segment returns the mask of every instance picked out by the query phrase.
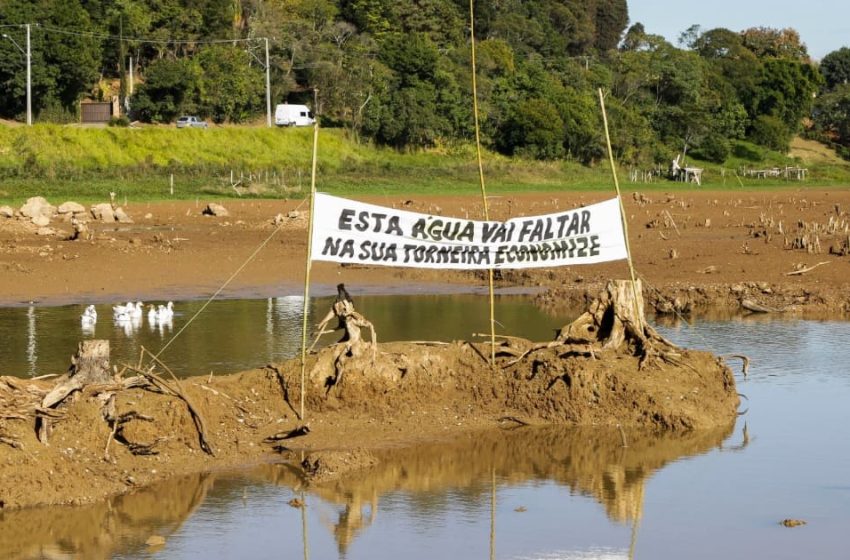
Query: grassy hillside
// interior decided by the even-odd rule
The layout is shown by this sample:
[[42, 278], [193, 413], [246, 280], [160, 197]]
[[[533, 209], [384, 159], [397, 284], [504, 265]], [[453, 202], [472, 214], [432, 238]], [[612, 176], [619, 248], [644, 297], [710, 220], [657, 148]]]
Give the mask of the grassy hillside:
[[[121, 128], [85, 128], [49, 125], [29, 127], [0, 127], [0, 200], [14, 202], [36, 195], [84, 200], [103, 199], [110, 192], [139, 199], [192, 198], [199, 195], [228, 196], [301, 197], [309, 188], [313, 129], [276, 129], [245, 127], [179, 130], [171, 127]], [[479, 186], [474, 148], [464, 145], [409, 153], [373, 147], [353, 140], [341, 129], [320, 130], [318, 189], [344, 194], [404, 192], [463, 193], [478, 192]], [[613, 189], [610, 171], [604, 163], [591, 168], [570, 162], [540, 162], [505, 157], [487, 152], [484, 164], [488, 190], [493, 193], [524, 190]], [[850, 165], [832, 156], [819, 144], [797, 142], [791, 158], [743, 143], [733, 150], [735, 155], [721, 166], [691, 160], [689, 164], [705, 168], [706, 185], [738, 189], [742, 185], [734, 176], [734, 169], [795, 165], [810, 167], [811, 184], [850, 184]], [[639, 184], [641, 189], [686, 188], [682, 185], [659, 180], [651, 184]], [[766, 181], [743, 180], [743, 185], [756, 186], [786, 184], [781, 180]], [[620, 169], [620, 182], [628, 189], [628, 170]], [[174, 180], [174, 195], [169, 194], [172, 175]]]

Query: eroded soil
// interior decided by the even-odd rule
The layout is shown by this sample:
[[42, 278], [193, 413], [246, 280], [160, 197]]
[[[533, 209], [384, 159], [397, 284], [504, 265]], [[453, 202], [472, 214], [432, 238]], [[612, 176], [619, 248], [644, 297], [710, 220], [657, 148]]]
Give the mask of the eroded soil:
[[[68, 241], [71, 225], [54, 219], [55, 236], [36, 236], [37, 226], [17, 220], [0, 218], [0, 270], [3, 280], [0, 304], [108, 302], [131, 298], [160, 299], [208, 296], [221, 286], [275, 230], [274, 217], [282, 214], [281, 228], [223, 291], [222, 296], [298, 294], [303, 290], [306, 246], [306, 205], [301, 201], [226, 200], [229, 217], [202, 216], [203, 202], [129, 203], [124, 206], [135, 224], [92, 224], [92, 241]], [[784, 189], [711, 191], [672, 189], [666, 192], [633, 190], [624, 195], [635, 267], [647, 287], [647, 296], [663, 294], [677, 310], [719, 308], [737, 311], [743, 298], [784, 312], [843, 313], [850, 309], [850, 247], [848, 243], [850, 190], [792, 187]], [[425, 291], [487, 285], [482, 275], [464, 271], [436, 271], [374, 267], [342, 267], [329, 263], [315, 263], [312, 272], [313, 293], [328, 293], [339, 280], [362, 291], [393, 293], [423, 284]], [[605, 280], [629, 275], [625, 261], [594, 266], [530, 270], [497, 274], [497, 286], [543, 287], [556, 289], [547, 299], [550, 303], [595, 293]], [[608, 193], [551, 193], [493, 196], [489, 208], [493, 219], [550, 213], [610, 198]], [[474, 196], [416, 197], [368, 197], [367, 202], [450, 216], [482, 217], [481, 199]], [[802, 274], [788, 275], [813, 266], [818, 267]]]
[[[495, 370], [488, 365], [483, 345], [456, 343], [445, 345], [381, 345], [377, 362], [350, 368], [344, 377], [328, 384], [335, 367], [331, 348], [310, 358], [305, 420], [300, 418], [300, 365], [297, 361], [227, 376], [184, 379], [181, 386], [204, 417], [213, 456], [201, 450], [198, 432], [182, 400], [145, 389], [89, 388], [64, 403], [47, 446], [37, 442], [29, 410], [57, 380], [6, 382], [0, 432], [0, 508], [93, 501], [179, 474], [273, 460], [298, 460], [302, 451], [343, 449], [342, 464], [353, 457], [353, 467], [369, 465], [371, 454], [349, 455], [350, 450], [430, 440], [439, 436], [511, 422], [603, 425], [679, 431], [725, 427], [733, 422], [738, 401], [731, 372], [711, 355], [687, 351], [685, 365], [655, 364], [638, 371], [640, 359], [627, 352], [600, 357], [591, 352], [562, 355], [550, 347], [517, 360], [517, 354], [501, 356]], [[630, 192], [625, 200], [636, 267], [650, 305], [667, 312], [742, 311], [743, 303], [777, 313], [840, 314], [850, 311], [850, 287], [847, 280], [850, 191], [792, 188], [780, 190]], [[139, 298], [206, 297], [220, 287], [276, 229], [275, 215], [283, 215], [280, 229], [223, 292], [223, 296], [300, 293], [304, 272], [306, 218], [299, 201], [226, 201], [230, 217], [201, 216], [202, 203], [189, 202], [125, 205], [135, 224], [96, 226], [92, 240], [69, 241], [70, 224], [53, 221], [58, 235], [36, 235], [37, 228], [20, 220], [0, 218], [0, 271], [2, 304], [108, 302]], [[353, 291], [402, 291], [415, 284], [434, 291], [483, 285], [481, 274], [338, 266], [316, 262], [312, 278], [316, 292], [342, 281]], [[541, 305], [573, 305], [595, 294], [606, 280], [629, 275], [625, 262], [589, 267], [510, 272], [497, 275], [498, 286], [542, 287]], [[490, 208], [494, 219], [549, 213], [603, 200], [607, 194], [494, 196]], [[483, 213], [477, 197], [417, 197], [409, 198], [369, 198], [369, 202], [438, 214], [473, 217]], [[98, 395], [114, 391], [118, 413], [136, 412], [145, 417], [127, 422], [114, 440]], [[305, 426], [311, 426], [307, 436], [266, 442], [266, 438]], [[133, 455], [133, 445], [147, 447], [153, 454]]]

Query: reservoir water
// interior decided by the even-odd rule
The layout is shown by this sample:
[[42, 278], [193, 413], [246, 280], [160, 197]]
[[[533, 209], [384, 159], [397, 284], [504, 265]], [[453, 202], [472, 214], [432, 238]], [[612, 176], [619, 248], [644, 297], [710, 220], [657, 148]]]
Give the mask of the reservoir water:
[[[619, 432], [602, 429], [533, 429], [497, 430], [411, 448], [380, 451], [378, 466], [341, 481], [306, 488], [288, 465], [267, 465], [237, 472], [199, 474], [87, 507], [34, 509], [0, 513], [0, 558], [145, 558], [170, 559], [233, 558], [394, 559], [468, 558], [531, 559], [843, 559], [848, 557], [845, 535], [850, 525], [850, 371], [843, 358], [850, 330], [847, 322], [787, 320], [770, 317], [739, 318], [658, 326], [664, 335], [681, 345], [707, 349], [719, 354], [744, 353], [753, 360], [747, 378], [736, 375], [744, 412], [735, 425], [714, 431], [663, 437], [628, 432], [626, 448]], [[276, 300], [220, 302], [209, 314], [229, 316], [183, 345], [175, 340], [166, 359], [185, 374], [231, 371], [292, 355], [300, 342], [300, 299], [291, 305]], [[448, 340], [486, 331], [487, 298], [472, 296], [356, 298], [384, 339]], [[3, 346], [1, 364], [12, 363], [21, 375], [64, 369], [80, 335], [77, 317], [83, 308], [19, 308], [0, 311], [0, 337], [20, 337], [35, 315], [33, 333]], [[497, 317], [508, 332], [542, 340], [571, 318], [545, 315], [523, 298], [501, 298]], [[141, 328], [134, 338], [110, 326], [94, 334], [111, 339], [114, 351], [133, 357], [138, 344], [153, 345], [168, 335]], [[231, 361], [230, 352], [216, 353], [216, 345], [229, 350], [251, 343], [261, 360]], [[178, 303], [173, 330], [192, 312], [193, 302]], [[330, 302], [322, 299], [311, 306], [313, 316], [321, 318]], [[804, 526], [788, 529], [779, 523], [786, 518], [805, 520]], [[146, 545], [150, 536], [164, 537], [163, 545]]]

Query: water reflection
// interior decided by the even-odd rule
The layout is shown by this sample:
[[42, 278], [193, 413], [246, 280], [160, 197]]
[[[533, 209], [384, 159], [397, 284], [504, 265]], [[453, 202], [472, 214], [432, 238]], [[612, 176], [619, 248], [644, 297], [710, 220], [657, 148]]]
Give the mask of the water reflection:
[[[156, 353], [192, 320], [191, 324], [169, 348], [162, 357], [173, 371], [181, 376], [241, 371], [294, 357], [300, 352], [304, 302], [303, 296], [290, 295], [259, 300], [215, 300], [206, 308], [203, 301], [176, 302], [174, 317], [152, 321], [148, 315], [114, 315], [111, 304], [95, 305], [99, 318], [92, 322], [80, 321], [87, 305], [55, 307], [0, 308], [0, 338], [7, 342], [0, 347], [0, 375], [33, 376], [64, 372], [80, 339], [109, 338], [113, 364], [135, 363], [142, 346]], [[488, 298], [474, 295], [413, 296], [355, 296], [356, 305], [375, 325], [380, 341], [471, 339], [472, 333], [489, 331]], [[542, 340], [550, 340], [554, 331], [566, 322], [566, 318], [551, 316], [535, 308], [525, 296], [505, 296], [497, 299], [497, 318], [506, 333]], [[333, 298], [311, 299], [308, 309], [308, 328], [312, 330], [314, 317], [322, 317], [330, 307]], [[322, 338], [322, 344], [336, 340], [330, 336]]]
[[[330, 483], [306, 486], [298, 470], [288, 465], [265, 465], [237, 475], [216, 473], [182, 478], [96, 505], [74, 508], [41, 508], [0, 514], [0, 548], [12, 558], [34, 558], [57, 553], [89, 558], [107, 558], [117, 555], [137, 555], [152, 534], [168, 538], [161, 557], [221, 557], [214, 541], [192, 538], [193, 531], [180, 529], [192, 514], [202, 517], [205, 535], [248, 527], [289, 510], [283, 503], [296, 496], [308, 504], [299, 512], [301, 528], [293, 517], [278, 537], [267, 537], [263, 543], [243, 541], [240, 557], [259, 557], [270, 545], [286, 558], [300, 548], [306, 559], [313, 545], [330, 537], [340, 558], [347, 556], [356, 542], [374, 530], [383, 539], [405, 519], [403, 530], [415, 532], [438, 523], [447, 516], [455, 520], [462, 534], [464, 518], [488, 517], [492, 533], [482, 533], [480, 546], [493, 550], [500, 541], [516, 539], [517, 528], [510, 521], [498, 522], [498, 516], [516, 515], [515, 509], [495, 508], [500, 501], [510, 502], [512, 489], [554, 485], [565, 504], [577, 495], [594, 499], [614, 523], [627, 525], [633, 538], [642, 515], [647, 479], [670, 462], [717, 448], [732, 429], [657, 438], [645, 433], [627, 433], [628, 447], [623, 447], [621, 434], [615, 430], [551, 428], [475, 433], [455, 441], [438, 442], [411, 448], [376, 451], [378, 465]], [[624, 537], [621, 549], [612, 557], [628, 557], [628, 537]], [[393, 553], [372, 549], [371, 558], [391, 558]], [[254, 492], [256, 488], [280, 488], [282, 493]], [[315, 557], [328, 557], [321, 545]], [[300, 530], [301, 543], [291, 538]], [[385, 526], [375, 525], [382, 518]], [[267, 502], [274, 504], [271, 514]]]
[[0, 549], [4, 558], [17, 559], [52, 558], [66, 558], [109, 559], [117, 553], [134, 554], [146, 548], [145, 541], [153, 534], [168, 536], [176, 532], [204, 501], [215, 480], [214, 475], [198, 474], [187, 477], [171, 480], [137, 492], [113, 498], [95, 505], [71, 507], [34, 508], [0, 514]]

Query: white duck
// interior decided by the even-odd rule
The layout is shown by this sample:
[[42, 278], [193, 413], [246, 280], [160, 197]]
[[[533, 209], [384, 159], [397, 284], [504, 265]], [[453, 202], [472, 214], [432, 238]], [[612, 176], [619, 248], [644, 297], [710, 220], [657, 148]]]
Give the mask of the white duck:
[[119, 304], [113, 306], [113, 316], [117, 318], [118, 317], [124, 315], [131, 316], [135, 308], [135, 304], [133, 302], [129, 302], [125, 305]]
[[157, 320], [157, 310], [155, 305], [149, 303], [148, 307], [148, 311], [147, 315], [148, 321], [151, 325], [155, 324]]
[[166, 305], [159, 305], [157, 309], [157, 321], [162, 322], [170, 321], [173, 317], [174, 314], [173, 309], [173, 302], [169, 301]]
[[132, 307], [131, 314], [134, 319], [142, 319], [144, 310], [144, 305], [142, 301], [137, 301]]
[[96, 323], [97, 319], [97, 312], [94, 305], [88, 305], [81, 317], [81, 321], [83, 325], [92, 325]]

